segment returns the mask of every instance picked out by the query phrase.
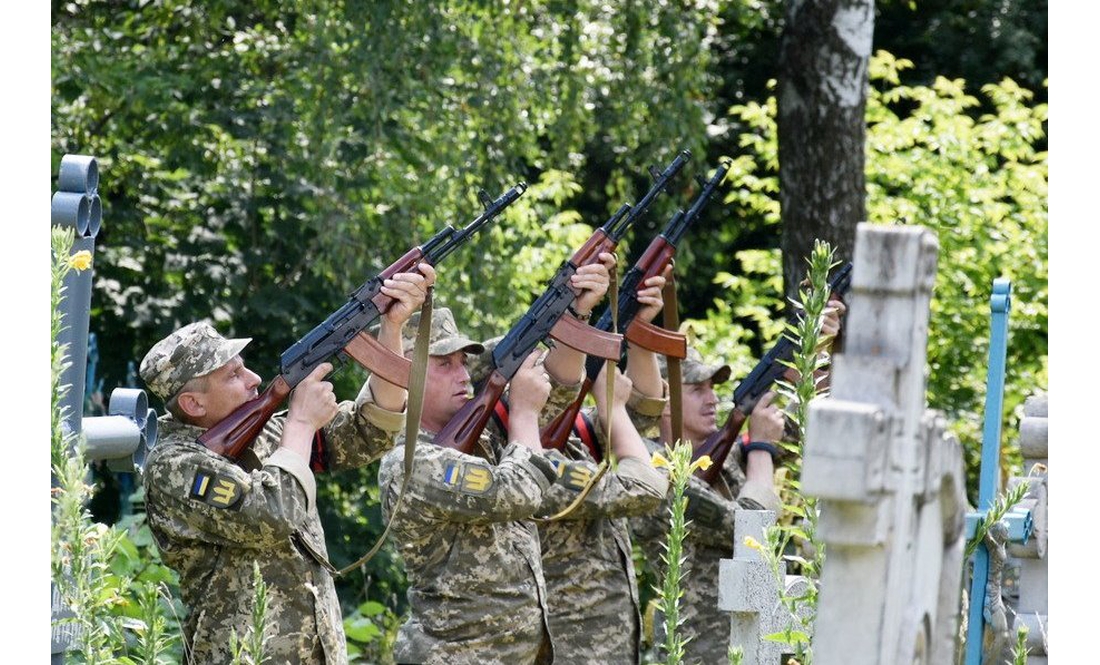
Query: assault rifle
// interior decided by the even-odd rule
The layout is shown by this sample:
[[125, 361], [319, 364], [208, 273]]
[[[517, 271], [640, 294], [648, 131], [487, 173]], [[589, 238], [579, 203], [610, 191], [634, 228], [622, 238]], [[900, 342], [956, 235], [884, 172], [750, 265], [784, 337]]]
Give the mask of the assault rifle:
[[[680, 240], [705, 207], [730, 168], [729, 162], [722, 162], [709, 181], [697, 179], [702, 189], [686, 213], [681, 209], [671, 218], [662, 232], [654, 239], [623, 279], [619, 291], [621, 295], [618, 301], [618, 325], [625, 330], [626, 341], [658, 353], [683, 358], [686, 354], [686, 342], [683, 336], [634, 318], [641, 308], [636, 294], [648, 278], [662, 274], [674, 257]], [[540, 432], [542, 447], [560, 450], [577, 424], [584, 401], [605, 363], [605, 359], [597, 355], [589, 355], [586, 361], [586, 374], [577, 399]], [[614, 313], [609, 304], [594, 327], [598, 330], [608, 332], [612, 330]], [[596, 460], [600, 460], [602, 453], [589, 438], [582, 437]], [[617, 358], [622, 364], [627, 351], [625, 342]]]
[[[714, 483], [747, 418], [763, 394], [770, 390], [774, 382], [787, 371], [788, 366], [782, 363], [793, 358], [795, 343], [784, 335], [739, 384], [733, 394], [734, 407], [723, 426], [709, 436], [693, 453], [693, 461], [708, 454], [713, 462], [707, 470], [697, 469], [695, 475], [709, 483]], [[851, 285], [852, 263], [848, 262], [838, 270], [828, 282], [830, 293], [843, 299]]]
[[526, 190], [527, 184], [520, 182], [493, 201], [482, 189], [478, 195], [486, 209], [464, 228], [458, 229], [448, 225], [425, 243], [412, 249], [353, 292], [347, 302], [284, 352], [281, 357], [281, 372], [263, 393], [242, 405], [199, 437], [198, 441], [215, 453], [234, 460], [238, 459], [261, 432], [264, 426], [290, 392], [319, 365], [342, 353], [394, 384], [407, 387], [411, 362], [393, 353], [366, 332], [396, 300], [380, 292], [383, 281], [396, 273], [413, 271], [420, 262], [436, 265], [498, 216]]
[[508, 382], [513, 378], [528, 355], [548, 337], [588, 354], [618, 357], [622, 337], [597, 331], [573, 317], [564, 317], [576, 298], [569, 281], [579, 267], [598, 262], [600, 253], [613, 251], [629, 227], [646, 212], [653, 202], [690, 158], [690, 152], [686, 150], [680, 153], [664, 171], [650, 170], [656, 182], [635, 207], [625, 204], [576, 251], [572, 257], [561, 265], [545, 290], [494, 348], [492, 354], [492, 369], [474, 398], [466, 403], [436, 435], [435, 444], [471, 454]]

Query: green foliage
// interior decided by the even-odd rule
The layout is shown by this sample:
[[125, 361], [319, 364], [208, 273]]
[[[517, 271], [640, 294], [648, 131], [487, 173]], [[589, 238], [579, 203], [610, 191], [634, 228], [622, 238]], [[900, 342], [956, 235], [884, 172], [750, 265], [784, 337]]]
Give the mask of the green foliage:
[[172, 658], [171, 647], [177, 636], [170, 631], [161, 600], [171, 601], [167, 586], [147, 583], [142, 584], [139, 596], [139, 603], [142, 620], [132, 628], [137, 635], [137, 644], [135, 650], [136, 662], [146, 665], [158, 665], [176, 662], [178, 658]]
[[[790, 454], [785, 466], [780, 494], [784, 497], [784, 514], [794, 519], [768, 528], [765, 535], [768, 542], [767, 558], [775, 575], [780, 601], [787, 613], [787, 624], [783, 631], [765, 637], [793, 646], [796, 660], [804, 665], [812, 663], [810, 630], [816, 616], [819, 577], [825, 560], [825, 544], [817, 535], [819, 511], [816, 498], [800, 493], [801, 458], [811, 402], [828, 392], [821, 384], [824, 377], [822, 370], [829, 364], [828, 354], [823, 351], [822, 326], [829, 297], [828, 274], [835, 265], [833, 248], [826, 242], [816, 240], [807, 261], [807, 279], [798, 291], [798, 298], [791, 303], [795, 312], [795, 325], [788, 324], [784, 336], [794, 344], [792, 359], [786, 364], [797, 372], [794, 381], [777, 380], [778, 393], [787, 403], [786, 410], [795, 424], [796, 440], [781, 442]], [[799, 573], [806, 578], [806, 590], [798, 595], [787, 594], [785, 575], [780, 573], [779, 560], [790, 544], [810, 553], [809, 558], [789, 554], [787, 558], [798, 565]]]
[[967, 542], [964, 554], [964, 559], [969, 559], [977, 549], [980, 544], [984, 542], [991, 526], [1004, 518], [1007, 513], [1025, 497], [1029, 489], [1030, 483], [1025, 479], [1005, 492], [998, 495], [985, 515], [979, 518], [975, 529], [975, 533]]
[[666, 457], [658, 453], [653, 456], [653, 465], [668, 467], [670, 484], [669, 527], [666, 540], [662, 545], [664, 552], [661, 556], [664, 570], [660, 585], [657, 589], [658, 605], [664, 617], [665, 641], [663, 648], [666, 665], [678, 665], [683, 662], [685, 646], [690, 637], [685, 639], [680, 632], [682, 621], [680, 614], [681, 586], [684, 574], [682, 568], [684, 562], [683, 543], [688, 533], [689, 521], [685, 518], [688, 499], [684, 494], [691, 477], [697, 469], [707, 469], [711, 463], [709, 456], [704, 456], [692, 462], [693, 448], [689, 442], [677, 441], [673, 447], [665, 446]]
[[[519, 311], [538, 273], [560, 264], [581, 227], [594, 224], [645, 187], [644, 168], [687, 148], [703, 153], [707, 47], [715, 33], [713, 6], [702, 2], [687, 12], [665, 2], [618, 7], [586, 0], [521, 4], [368, 2], [238, 3], [159, 0], [148, 3], [65, 3], [53, 14], [53, 144], [55, 163], [68, 151], [99, 157], [106, 219], [92, 320], [114, 339], [101, 358], [108, 385], [121, 380], [127, 360], [140, 358], [151, 344], [179, 324], [207, 317], [228, 334], [257, 334], [248, 358], [262, 374], [271, 376], [277, 354], [341, 303], [345, 293], [446, 224], [471, 219], [479, 208], [474, 193], [481, 186], [494, 195], [521, 178], [545, 187], [521, 198], [522, 208], [441, 266], [441, 297], [475, 333], [495, 333]], [[664, 197], [652, 215], [658, 219], [675, 205]], [[531, 282], [515, 285], [504, 276], [527, 274]]]
[[[1046, 104], [1029, 104], [1034, 94], [1007, 80], [981, 88], [992, 113], [976, 113], [980, 101], [966, 93], [964, 81], [939, 78], [930, 86], [902, 86], [900, 74], [913, 64], [880, 51], [871, 59], [867, 144], [868, 216], [872, 223], [914, 223], [937, 231], [940, 249], [929, 334], [928, 405], [947, 413], [950, 426], [964, 444], [971, 493], [976, 495], [989, 337], [989, 295], [994, 277], [1011, 278], [1013, 297], [1004, 402], [1014, 419], [1021, 417], [1024, 398], [1047, 385], [1047, 153], [1039, 149], [1045, 139]], [[730, 113], [751, 128], [741, 136], [756, 165], [731, 178], [738, 192], [759, 186], [759, 180], [776, 176], [774, 103], [736, 105]], [[1018, 458], [1005, 454], [1006, 465], [1018, 464]]]
[[1016, 636], [1016, 641], [1012, 652], [1013, 658], [1013, 665], [1027, 665], [1029, 649], [1027, 646], [1028, 626], [1022, 623], [1017, 627]]
[[[871, 62], [872, 89], [868, 101], [868, 215], [873, 223], [905, 221], [924, 225], [938, 232], [940, 253], [929, 334], [928, 359], [930, 370], [928, 389], [930, 406], [945, 411], [966, 452], [970, 491], [976, 496], [990, 332], [989, 296], [994, 278], [1011, 278], [1013, 293], [1004, 395], [1005, 410], [1016, 420], [1022, 416], [1023, 401], [1037, 389], [1047, 387], [1047, 337], [1048, 321], [1047, 152], [1039, 149], [1045, 139], [1047, 104], [1030, 104], [1033, 94], [1008, 79], [981, 87], [991, 111], [972, 118], [970, 112], [980, 101], [965, 92], [964, 81], [939, 78], [929, 87], [900, 86], [900, 74], [913, 64], [880, 51]], [[1019, 455], [1005, 454], [1007, 466], [1019, 466]]]
[[393, 663], [392, 651], [402, 619], [389, 608], [377, 601], [368, 601], [361, 604], [350, 614], [344, 617], [343, 626], [347, 639], [349, 658], [350, 662], [377, 663]]

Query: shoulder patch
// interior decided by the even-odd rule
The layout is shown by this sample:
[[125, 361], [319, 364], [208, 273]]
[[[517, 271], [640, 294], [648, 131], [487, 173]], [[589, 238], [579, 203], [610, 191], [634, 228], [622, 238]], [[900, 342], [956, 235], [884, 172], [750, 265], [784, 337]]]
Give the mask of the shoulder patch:
[[564, 459], [554, 456], [556, 457], [549, 457], [549, 462], [559, 478], [564, 474], [568, 464]]
[[239, 482], [225, 475], [204, 469], [199, 469], [194, 477], [189, 495], [194, 500], [219, 508], [235, 509], [239, 510], [245, 492]]
[[442, 483], [449, 490], [478, 495], [486, 493], [492, 486], [494, 482], [492, 472], [486, 464], [474, 462], [461, 462], [453, 461], [447, 463], [443, 470]]
[[583, 490], [593, 476], [592, 470], [585, 463], [566, 463], [559, 470], [559, 482], [563, 485], [575, 491]]

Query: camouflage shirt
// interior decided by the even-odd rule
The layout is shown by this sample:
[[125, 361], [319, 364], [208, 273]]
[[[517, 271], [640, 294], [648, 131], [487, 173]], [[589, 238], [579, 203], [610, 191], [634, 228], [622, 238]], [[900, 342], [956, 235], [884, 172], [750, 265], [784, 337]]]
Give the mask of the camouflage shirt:
[[[190, 663], [230, 663], [230, 634], [247, 635], [254, 601], [253, 564], [257, 562], [268, 589], [268, 629], [265, 654], [278, 663], [347, 663], [347, 655], [340, 608], [331, 574], [318, 562], [328, 556], [315, 502], [315, 479], [310, 466], [298, 454], [278, 448], [286, 413], [273, 416], [239, 465], [207, 450], [195, 440], [203, 431], [165, 416], [160, 420], [160, 440], [150, 453], [144, 477], [148, 522], [164, 561], [179, 573], [182, 598], [190, 610], [183, 629]], [[316, 467], [341, 468], [368, 464], [390, 448], [405, 416], [376, 406], [366, 384], [356, 401], [341, 402], [337, 417], [324, 428], [323, 447], [317, 451]]]
[[[647, 459], [622, 458], [614, 471], [608, 470], [580, 505], [563, 519], [539, 524], [555, 658], [561, 663], [637, 663], [639, 659], [640, 609], [627, 516], [641, 515], [656, 511], [667, 491], [667, 478], [654, 470]], [[548, 454], [559, 470], [559, 478], [546, 494], [538, 515], [545, 517], [555, 514], [570, 505], [598, 468], [585, 446], [572, 436], [561, 452], [551, 450]]]
[[401, 446], [384, 456], [379, 473], [384, 519], [393, 520], [392, 537], [406, 565], [410, 616], [398, 633], [394, 654], [397, 663], [546, 663], [551, 656], [546, 619], [546, 594], [537, 533], [530, 519], [541, 503], [545, 491], [557, 476], [553, 466], [542, 456], [515, 442], [502, 448], [486, 428], [480, 443], [492, 461], [434, 445], [432, 433], [422, 431], [418, 437], [414, 469], [397, 515], [392, 513], [405, 475]]

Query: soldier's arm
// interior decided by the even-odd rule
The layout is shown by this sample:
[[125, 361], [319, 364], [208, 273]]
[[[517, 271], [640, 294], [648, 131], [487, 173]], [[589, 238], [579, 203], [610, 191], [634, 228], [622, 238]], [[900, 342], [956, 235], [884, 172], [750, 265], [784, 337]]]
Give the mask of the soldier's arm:
[[[580, 505], [563, 519], [586, 519], [594, 517], [615, 517], [645, 515], [657, 511], [667, 492], [667, 477], [653, 468], [647, 459], [628, 457], [619, 460], [616, 470], [606, 472]], [[547, 492], [538, 513], [544, 517], [556, 514], [572, 503], [599, 469], [592, 460], [568, 459], [556, 450], [548, 454], [560, 475]], [[579, 446], [570, 446], [574, 454], [581, 454]]]
[[324, 469], [335, 470], [363, 466], [377, 460], [395, 445], [397, 435], [405, 425], [405, 411], [390, 411], [378, 405], [369, 380], [364, 384], [355, 401], [346, 400], [340, 403], [336, 416], [324, 429], [319, 452]]
[[[595, 515], [614, 517], [642, 514], [656, 509], [668, 489], [667, 478], [656, 471], [651, 465], [649, 451], [634, 426], [625, 408], [627, 397], [632, 388], [630, 380], [615, 368], [614, 373], [614, 402], [608, 406], [606, 391], [598, 389], [595, 395], [597, 406], [594, 419], [599, 423], [598, 439], [606, 441], [610, 432], [611, 449], [618, 461], [613, 470], [604, 474], [577, 508], [567, 516], [578, 520]], [[564, 460], [559, 462], [560, 478], [548, 496], [543, 511], [558, 509], [559, 486], [579, 494], [598, 470], [581, 445], [571, 445], [568, 449], [575, 461]], [[594, 382], [602, 388], [609, 365], [605, 365]], [[565, 506], [572, 502], [572, 497], [566, 496]]]
[[[382, 294], [396, 299], [381, 318], [378, 340], [382, 345], [397, 355], [402, 355], [402, 329], [413, 313], [419, 310], [426, 298], [427, 290], [435, 283], [436, 275], [433, 267], [427, 263], [419, 263], [415, 271], [398, 273], [384, 280], [381, 289]], [[387, 411], [403, 411], [406, 398], [406, 390], [383, 379], [374, 373], [367, 382], [378, 405]]]
[[[599, 262], [580, 266], [572, 277], [570, 285], [577, 294], [572, 308], [581, 316], [588, 317], [606, 293], [610, 282], [610, 271], [614, 266], [616, 261], [614, 253], [602, 252], [599, 256]], [[548, 355], [545, 365], [548, 372], [553, 378], [565, 385], [579, 384], [585, 379], [584, 371], [585, 354], [564, 344], [555, 344]]]
[[[406, 393], [404, 389], [386, 381], [375, 373], [364, 383], [356, 400], [341, 402], [336, 416], [323, 430], [314, 454], [323, 468], [335, 470], [363, 466], [378, 459], [395, 444], [396, 434], [404, 427]], [[419, 310], [424, 301], [428, 288], [435, 282], [436, 274], [430, 264], [422, 263], [417, 268], [418, 272], [397, 273], [383, 282], [382, 293], [395, 298], [394, 304], [383, 315], [377, 341], [399, 356], [402, 352], [402, 328], [414, 312]]]
[[626, 409], [632, 423], [641, 436], [653, 439], [659, 438], [659, 423], [668, 406], [669, 400], [668, 383], [662, 379], [660, 396], [654, 396], [641, 392], [636, 385], [631, 387], [631, 392], [626, 405]]
[[[534, 515], [542, 501], [543, 494], [557, 476], [554, 467], [541, 455], [518, 443], [509, 443], [499, 464], [493, 465], [482, 458], [421, 442], [417, 448], [417, 459], [400, 512], [408, 519], [423, 521], [443, 521], [478, 524], [527, 519]], [[386, 478], [387, 505], [393, 505], [400, 487], [402, 470], [393, 465], [394, 478]]]
[[287, 449], [276, 450], [260, 469], [249, 472], [191, 441], [163, 442], [155, 450], [147, 466], [144, 481], [150, 510], [150, 516], [176, 536], [221, 545], [262, 547], [284, 542], [304, 520], [315, 503], [316, 488], [313, 474], [301, 456]]

